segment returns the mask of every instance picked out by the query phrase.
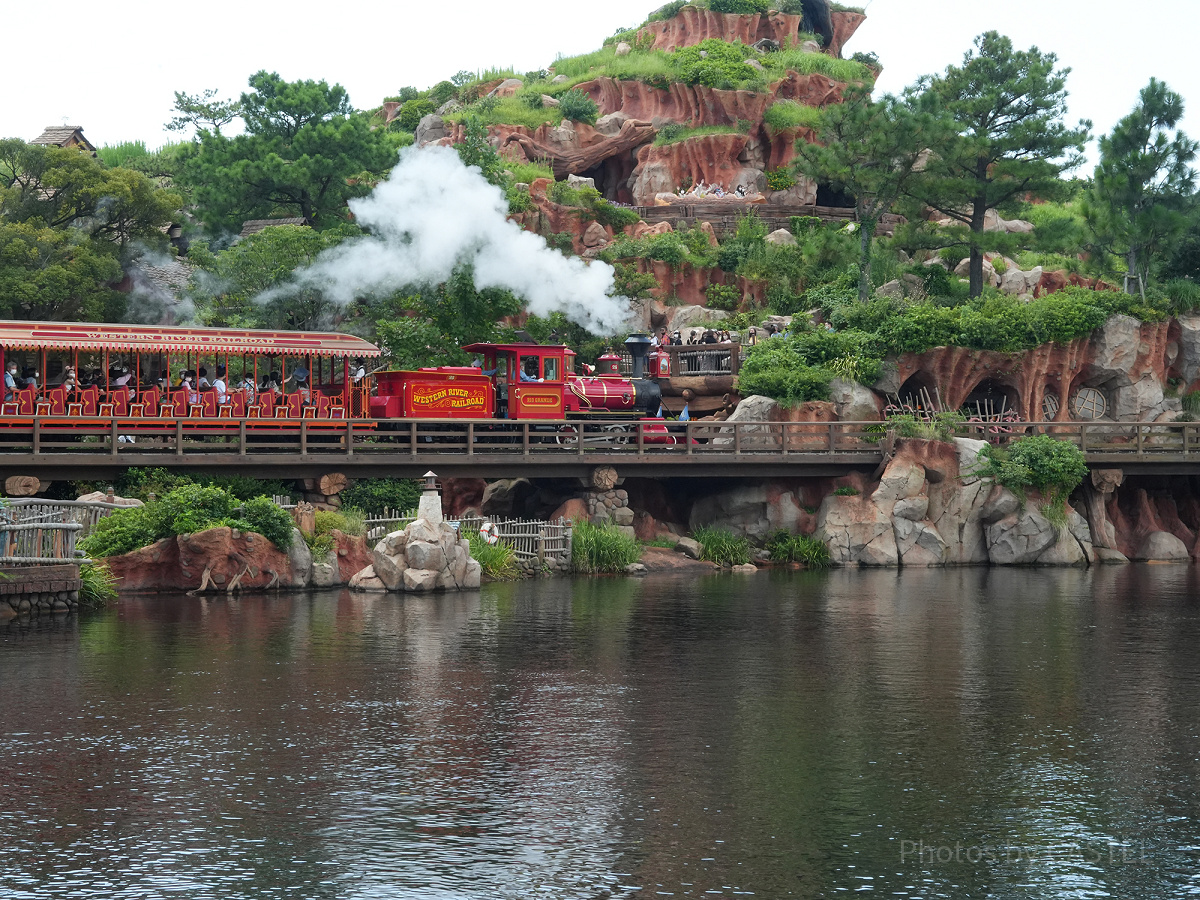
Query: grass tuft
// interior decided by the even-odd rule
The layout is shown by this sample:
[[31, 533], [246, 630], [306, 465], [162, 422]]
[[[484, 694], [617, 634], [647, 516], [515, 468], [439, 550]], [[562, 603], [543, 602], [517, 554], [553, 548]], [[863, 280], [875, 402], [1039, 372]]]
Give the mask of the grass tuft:
[[750, 563], [750, 547], [748, 539], [736, 537], [729, 530], [711, 527], [704, 527], [696, 530], [694, 537], [702, 546], [701, 558], [725, 567]]
[[578, 522], [572, 530], [572, 561], [574, 570], [578, 573], [619, 573], [640, 558], [640, 549], [636, 540], [622, 533], [616, 525], [597, 525], [587, 522]]

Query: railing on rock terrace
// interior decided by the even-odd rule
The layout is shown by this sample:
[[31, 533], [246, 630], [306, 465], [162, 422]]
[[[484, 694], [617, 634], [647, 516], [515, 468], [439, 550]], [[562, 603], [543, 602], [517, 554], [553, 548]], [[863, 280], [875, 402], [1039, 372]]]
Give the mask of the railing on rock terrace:
[[[715, 376], [732, 376], [738, 374], [741, 364], [745, 358], [745, 348], [739, 343], [700, 344], [671, 345], [660, 349], [671, 356], [670, 377]], [[628, 351], [621, 351], [620, 373], [628, 377], [633, 373], [632, 358]]]
[[[478, 517], [467, 517], [447, 521], [464, 538], [474, 532], [478, 532], [486, 522], [497, 526], [499, 541], [511, 545], [518, 560], [553, 560], [570, 554], [571, 544], [571, 523], [561, 519], [555, 522], [534, 519]], [[389, 533], [403, 529], [416, 518], [411, 511], [404, 515], [387, 518], [373, 518], [367, 520], [369, 542], [377, 541]]]

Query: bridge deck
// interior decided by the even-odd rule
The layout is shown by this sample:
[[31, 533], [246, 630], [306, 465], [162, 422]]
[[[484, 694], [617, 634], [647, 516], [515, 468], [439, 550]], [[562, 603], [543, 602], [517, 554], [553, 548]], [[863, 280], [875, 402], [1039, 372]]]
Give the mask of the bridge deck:
[[[45, 479], [99, 477], [130, 466], [157, 466], [213, 470], [234, 468], [248, 476], [309, 477], [337, 469], [358, 476], [416, 477], [433, 468], [441, 476], [582, 477], [597, 465], [614, 465], [625, 475], [657, 477], [766, 477], [838, 475], [854, 469], [873, 469], [881, 462], [881, 423], [842, 422], [813, 423], [648, 422], [643, 428], [635, 421], [539, 422], [455, 421], [208, 420], [202, 424], [184, 419], [119, 419], [69, 420], [30, 419], [0, 426], [0, 470], [6, 474], [34, 474]], [[1021, 424], [1018, 433], [1047, 433], [1083, 448], [1090, 466], [1123, 468], [1130, 472], [1179, 473], [1200, 472], [1200, 423], [1070, 423]]]

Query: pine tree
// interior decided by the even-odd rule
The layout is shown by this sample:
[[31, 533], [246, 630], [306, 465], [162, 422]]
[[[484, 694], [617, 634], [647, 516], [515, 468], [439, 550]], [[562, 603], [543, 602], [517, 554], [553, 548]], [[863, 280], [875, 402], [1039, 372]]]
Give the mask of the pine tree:
[[1117, 124], [1111, 134], [1100, 138], [1100, 159], [1084, 214], [1099, 249], [1124, 258], [1127, 266], [1126, 291], [1144, 290], [1154, 259], [1169, 255], [1189, 228], [1189, 211], [1196, 191], [1196, 174], [1189, 164], [1197, 156], [1198, 144], [1176, 128], [1184, 113], [1184, 99], [1159, 80], [1151, 79], [1134, 110]]

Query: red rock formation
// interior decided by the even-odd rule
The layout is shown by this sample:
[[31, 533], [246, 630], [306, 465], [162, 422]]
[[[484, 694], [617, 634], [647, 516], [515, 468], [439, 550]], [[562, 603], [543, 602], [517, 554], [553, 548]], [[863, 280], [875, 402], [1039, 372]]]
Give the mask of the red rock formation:
[[[719, 13], [693, 6], [686, 6], [670, 20], [651, 23], [639, 31], [639, 39], [653, 37], [653, 48], [668, 51], [697, 44], [706, 39], [716, 39], [730, 42], [739, 41], [745, 44], [752, 44], [764, 38], [776, 41], [783, 45], [794, 44], [802, 30], [802, 16], [773, 12], [767, 15], [744, 15]], [[848, 11], [834, 11], [832, 15], [833, 38], [827, 52], [834, 56], [840, 56], [843, 48], [865, 20], [866, 16], [860, 13]]]
[[[653, 38], [653, 49], [669, 51], [697, 44], [706, 39], [752, 44], [762, 39], [774, 40], [783, 45], [788, 43], [795, 44], [801, 31], [802, 17], [774, 12], [768, 15], [746, 15], [721, 13], [689, 5], [669, 20], [650, 23], [638, 32], [639, 40]], [[837, 27], [835, 22], [835, 38], [837, 33]]]
[[186, 591], [203, 589], [220, 592], [230, 591], [231, 586], [246, 591], [305, 586], [310, 573], [295, 571], [290, 557], [261, 535], [240, 533], [236, 538], [228, 527], [219, 527], [195, 534], [163, 539], [148, 547], [106, 560], [121, 592], [152, 591]]
[[695, 183], [703, 182], [710, 185], [720, 185], [729, 190], [735, 189], [738, 184], [750, 183], [753, 191], [754, 178], [747, 174], [747, 169], [738, 159], [750, 139], [747, 134], [717, 134], [702, 136], [661, 146], [646, 145], [637, 152], [637, 164], [633, 171], [633, 199], [636, 205], [652, 206], [658, 193], [672, 193], [689, 179]]
[[[677, 269], [662, 261], [642, 259], [633, 262], [639, 272], [653, 274], [659, 286], [650, 292], [655, 299], [677, 298], [681, 305], [707, 306], [706, 288], [711, 284], [735, 284], [745, 297], [750, 297], [757, 306], [763, 305], [766, 286], [759, 282], [751, 282], [739, 276], [734, 276], [714, 268], [696, 268], [686, 263], [681, 264]], [[654, 323], [657, 328], [665, 324], [665, 314], [662, 321]]]
[[638, 121], [651, 121], [655, 118], [697, 126], [716, 125], [735, 125], [740, 120], [760, 122], [765, 111], [774, 101], [773, 93], [721, 90], [700, 85], [693, 86], [675, 82], [663, 90], [638, 81], [617, 81], [607, 76], [578, 85], [578, 89], [586, 94], [598, 104], [601, 116], [619, 111]]
[[335, 541], [335, 547], [338, 560], [339, 580], [342, 584], [348, 584], [351, 577], [355, 574], [373, 563], [373, 557], [365, 536], [351, 536], [335, 530], [331, 533]]
[[832, 12], [833, 40], [828, 50], [832, 55], [840, 57], [844, 46], [857, 31], [866, 18], [865, 14], [849, 11], [836, 11]]
[[[919, 373], [923, 375], [930, 393], [937, 387], [943, 408], [958, 409], [982, 381], [992, 379], [1012, 389], [1018, 401], [1018, 411], [1029, 420], [1041, 420], [1042, 399], [1050, 389], [1061, 399], [1056, 421], [1071, 421], [1069, 406], [1063, 399], [1071, 397], [1090, 375], [1089, 366], [1095, 354], [1094, 335], [1062, 344], [1046, 344], [1022, 353], [1008, 353], [975, 350], [959, 347], [939, 347], [920, 353], [903, 354], [898, 360], [898, 386]], [[1167, 349], [1171, 327], [1169, 323], [1141, 323], [1136, 359], [1127, 366], [1135, 382], [1143, 373], [1152, 373], [1162, 383], [1167, 379]]]
[[471, 509], [477, 510], [481, 508], [484, 492], [486, 488], [486, 480], [479, 478], [450, 478], [442, 480], [442, 499], [443, 515], [452, 518], [458, 518]]

